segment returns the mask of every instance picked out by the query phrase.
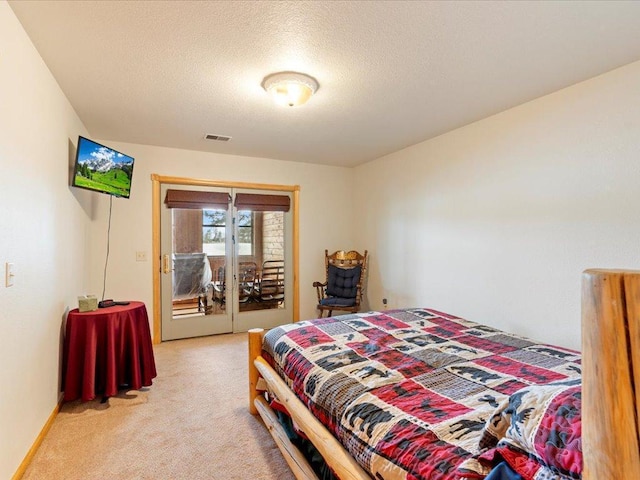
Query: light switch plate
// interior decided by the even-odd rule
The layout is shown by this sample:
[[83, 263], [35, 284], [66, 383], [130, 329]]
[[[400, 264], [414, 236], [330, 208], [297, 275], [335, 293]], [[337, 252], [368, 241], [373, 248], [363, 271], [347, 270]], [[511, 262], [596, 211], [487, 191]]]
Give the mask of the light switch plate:
[[140, 262], [144, 262], [148, 260], [147, 259], [146, 251], [136, 251], [136, 261]]
[[12, 286], [14, 283], [14, 279], [15, 275], [14, 270], [14, 264], [9, 262], [8, 261], [5, 265], [5, 286], [8, 287]]

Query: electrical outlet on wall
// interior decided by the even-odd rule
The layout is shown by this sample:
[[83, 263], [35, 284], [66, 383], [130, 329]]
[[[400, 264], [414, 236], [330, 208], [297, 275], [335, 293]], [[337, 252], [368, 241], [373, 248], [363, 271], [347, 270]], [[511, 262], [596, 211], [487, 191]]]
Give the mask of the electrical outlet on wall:
[[136, 261], [141, 262], [146, 262], [147, 260], [147, 256], [146, 251], [136, 251]]
[[395, 304], [393, 296], [388, 296], [386, 299], [387, 301], [385, 305], [385, 309], [393, 309]]

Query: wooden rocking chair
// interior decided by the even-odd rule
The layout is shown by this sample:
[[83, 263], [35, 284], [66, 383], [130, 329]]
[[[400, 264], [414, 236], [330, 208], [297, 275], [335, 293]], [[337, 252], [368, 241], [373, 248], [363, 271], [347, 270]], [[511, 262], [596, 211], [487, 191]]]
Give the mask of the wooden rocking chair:
[[337, 251], [330, 255], [325, 249], [325, 262], [326, 278], [325, 282], [314, 282], [313, 286], [317, 289], [319, 317], [323, 317], [323, 312], [327, 311], [329, 317], [336, 310], [354, 313], [359, 311], [363, 294], [363, 286], [366, 273], [368, 253], [366, 249], [363, 255], [356, 251]]

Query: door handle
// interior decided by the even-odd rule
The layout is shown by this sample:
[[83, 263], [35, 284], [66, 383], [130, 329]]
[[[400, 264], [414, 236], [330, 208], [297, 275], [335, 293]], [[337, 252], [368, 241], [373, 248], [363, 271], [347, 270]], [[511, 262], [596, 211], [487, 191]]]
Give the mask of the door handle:
[[167, 274], [173, 271], [171, 259], [169, 254], [165, 254], [163, 257], [162, 268], [163, 273]]

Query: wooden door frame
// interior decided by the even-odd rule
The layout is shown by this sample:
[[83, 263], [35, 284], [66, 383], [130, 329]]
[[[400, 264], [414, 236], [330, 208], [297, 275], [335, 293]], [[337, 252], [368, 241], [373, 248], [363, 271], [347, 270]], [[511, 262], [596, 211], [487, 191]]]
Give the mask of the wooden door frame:
[[165, 176], [151, 173], [152, 187], [152, 231], [153, 287], [153, 344], [161, 343], [161, 292], [160, 288], [161, 272], [161, 233], [160, 229], [161, 203], [161, 188], [163, 184], [245, 189], [292, 192], [293, 236], [293, 306], [292, 313], [294, 323], [299, 320], [300, 301], [299, 296], [299, 197], [300, 185], [280, 185], [222, 181], [181, 177]]

